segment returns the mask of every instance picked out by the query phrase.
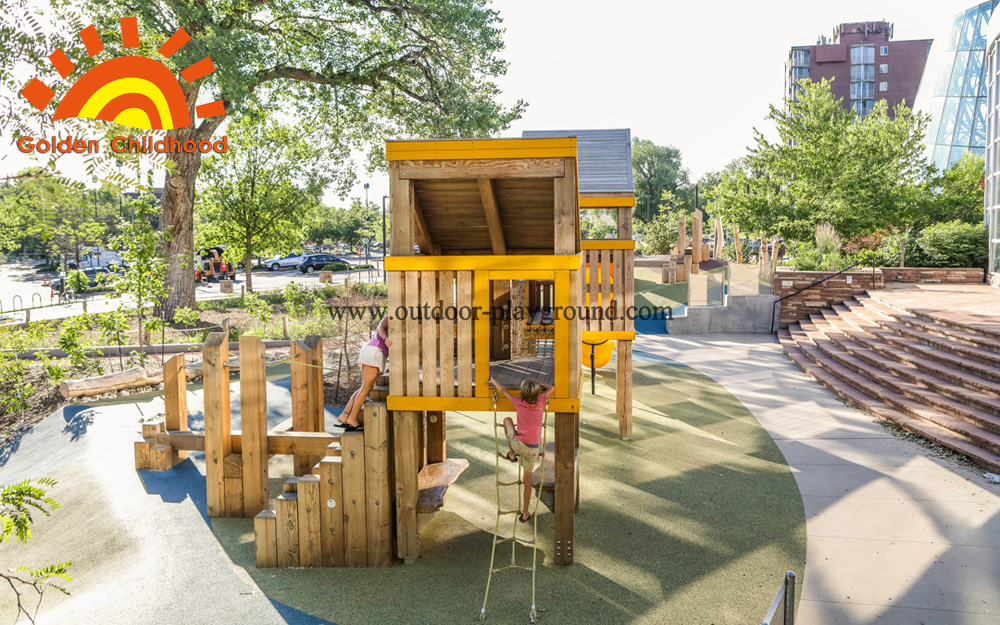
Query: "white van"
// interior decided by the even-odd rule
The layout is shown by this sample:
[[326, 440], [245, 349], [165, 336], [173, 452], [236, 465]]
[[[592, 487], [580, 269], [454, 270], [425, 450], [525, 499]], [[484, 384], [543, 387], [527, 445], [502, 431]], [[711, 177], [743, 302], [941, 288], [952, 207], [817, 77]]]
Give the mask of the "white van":
[[119, 253], [99, 247], [80, 254], [80, 266], [77, 268], [75, 260], [66, 262], [67, 269], [86, 269], [102, 267], [107, 267], [110, 265], [116, 265], [120, 268], [124, 267], [124, 263]]

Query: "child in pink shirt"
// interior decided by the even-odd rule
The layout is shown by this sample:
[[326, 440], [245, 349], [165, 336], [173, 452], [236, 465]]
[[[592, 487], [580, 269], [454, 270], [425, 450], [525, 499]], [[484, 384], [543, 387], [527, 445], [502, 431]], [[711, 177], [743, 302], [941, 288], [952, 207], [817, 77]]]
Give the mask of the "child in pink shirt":
[[522, 523], [530, 520], [529, 506], [531, 497], [533, 469], [540, 453], [544, 412], [547, 400], [555, 387], [551, 385], [543, 384], [533, 379], [523, 381], [520, 386], [521, 394], [520, 398], [513, 395], [501, 384], [491, 377], [490, 383], [507, 398], [516, 411], [517, 421], [516, 425], [510, 417], [503, 419], [509, 450], [505, 458], [512, 462], [520, 462], [523, 469], [523, 505], [519, 519]]

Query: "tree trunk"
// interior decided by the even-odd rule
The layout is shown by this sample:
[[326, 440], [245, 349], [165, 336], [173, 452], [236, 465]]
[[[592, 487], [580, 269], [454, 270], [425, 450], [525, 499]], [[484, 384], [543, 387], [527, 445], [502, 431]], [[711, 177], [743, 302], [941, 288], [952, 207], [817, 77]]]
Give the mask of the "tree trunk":
[[246, 237], [246, 251], [244, 260], [246, 280], [246, 292], [250, 292], [253, 290], [252, 283], [252, 274], [253, 258], [251, 250], [252, 238], [249, 234]]
[[[178, 307], [195, 307], [194, 259], [193, 238], [193, 211], [197, 177], [201, 166], [202, 154], [197, 150], [192, 153], [182, 152], [171, 152], [168, 156], [177, 169], [166, 170], [159, 230], [169, 233], [170, 237], [164, 244], [164, 251], [167, 264], [165, 275], [168, 294], [161, 305], [164, 318], [172, 318]], [[168, 130], [166, 137], [170, 144], [174, 139], [181, 143], [190, 140], [196, 143], [202, 140], [210, 140], [224, 117], [213, 117], [204, 119], [200, 125]], [[198, 86], [182, 85], [191, 118], [196, 121], [195, 104], [198, 94]]]

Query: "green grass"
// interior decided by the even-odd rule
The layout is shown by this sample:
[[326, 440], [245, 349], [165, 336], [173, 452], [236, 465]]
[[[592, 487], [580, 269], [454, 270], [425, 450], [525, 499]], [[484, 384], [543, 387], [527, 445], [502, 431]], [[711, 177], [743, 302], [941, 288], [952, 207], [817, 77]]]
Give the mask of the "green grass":
[[667, 306], [676, 307], [686, 303], [688, 299], [688, 286], [686, 282], [670, 284], [662, 284], [660, 280], [661, 276], [658, 270], [642, 267], [636, 267], [634, 271], [635, 304], [636, 308], [649, 307], [663, 307]]
[[[553, 565], [552, 513], [544, 509], [539, 517], [540, 566], [536, 597], [542, 623], [612, 623], [741, 624], [761, 621], [786, 570], [804, 571], [806, 518], [794, 479], [775, 444], [747, 410], [718, 384], [688, 367], [636, 362], [634, 374], [634, 437], [621, 442], [614, 410], [614, 362], [597, 373], [597, 396], [584, 395], [580, 437], [581, 505], [575, 519], [575, 564], [568, 567]], [[364, 623], [475, 623], [483, 598], [495, 512], [495, 463], [491, 413], [452, 413], [447, 414], [449, 456], [469, 459], [470, 467], [449, 491], [445, 507], [421, 534], [421, 555], [416, 564], [385, 569], [254, 569], [253, 521], [244, 519], [212, 519], [213, 530], [235, 564], [243, 568], [269, 597], [341, 625]], [[494, 576], [488, 608], [488, 623], [525, 623], [530, 605], [530, 573], [509, 571]], [[280, 491], [280, 472], [292, 473], [289, 460], [272, 460], [272, 496]], [[510, 562], [509, 545], [497, 553], [500, 565]], [[530, 563], [529, 549], [518, 551], [518, 562]], [[503, 462], [501, 469], [510, 472], [514, 466]]]

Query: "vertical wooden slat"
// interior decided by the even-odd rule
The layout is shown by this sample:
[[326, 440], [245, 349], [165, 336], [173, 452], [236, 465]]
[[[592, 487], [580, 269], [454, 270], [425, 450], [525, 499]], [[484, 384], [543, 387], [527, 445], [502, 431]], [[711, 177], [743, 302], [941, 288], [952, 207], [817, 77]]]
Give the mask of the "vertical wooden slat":
[[257, 514], [254, 521], [255, 563], [256, 568], [273, 568], [277, 566], [277, 560], [276, 515], [274, 510], [266, 509]]
[[611, 330], [612, 324], [611, 318], [607, 316], [611, 302], [612, 285], [611, 280], [611, 268], [613, 255], [611, 250], [601, 250], [601, 302], [602, 312], [599, 324], [600, 330]]
[[614, 314], [615, 314], [610, 326], [613, 331], [619, 331], [624, 330], [624, 316], [627, 311], [627, 307], [624, 302], [623, 267], [625, 250], [615, 250], [612, 254], [612, 261], [613, 265], [612, 270]]
[[[567, 321], [568, 347], [568, 354], [569, 382], [568, 397], [580, 397], [580, 389], [582, 370], [582, 336], [581, 332], [583, 324], [578, 314]], [[580, 286], [582, 281], [582, 271], [568, 271], [569, 287], [566, 291], [569, 298], [569, 306], [578, 310], [581, 305], [582, 294]], [[580, 261], [582, 267], [582, 256]]]
[[572, 397], [569, 393], [569, 373], [571, 364], [568, 360], [570, 351], [570, 338], [569, 334], [570, 322], [567, 318], [567, 309], [569, 305], [570, 271], [557, 271], [554, 289], [554, 297], [556, 309], [554, 354], [555, 360], [554, 383], [555, 388], [554, 395], [558, 397]]
[[418, 472], [426, 466], [426, 412], [420, 411], [418, 414], [418, 441], [417, 445], [418, 453]]
[[[309, 359], [307, 363], [311, 365], [307, 370], [309, 378], [308, 389], [308, 410], [310, 431], [317, 432], [325, 432], [325, 405], [323, 383], [323, 338], [318, 335], [308, 335], [305, 341], [309, 349]], [[317, 456], [311, 466], [320, 460]]]
[[269, 480], [268, 467], [266, 373], [263, 342], [260, 338], [249, 335], [241, 335], [239, 340], [240, 350], [240, 385], [241, 407], [243, 498], [244, 516], [251, 517], [269, 507]]
[[228, 352], [228, 334], [220, 332], [208, 334], [203, 349], [204, 409], [205, 421], [206, 507], [208, 517], [222, 517], [226, 514], [225, 491], [223, 465], [225, 459], [231, 452], [231, 433]]
[[297, 513], [299, 528], [299, 546], [300, 566], [308, 568], [318, 568], [323, 566], [321, 535], [319, 487], [319, 477], [311, 474], [301, 477], [297, 487]]
[[599, 254], [598, 250], [586, 250], [584, 254], [586, 261], [589, 281], [588, 288], [589, 297], [583, 298], [587, 310], [586, 317], [587, 321], [583, 323], [583, 327], [588, 330], [595, 330], [599, 329], [598, 313], [594, 312], [595, 308], [599, 307], [599, 294], [600, 290], [599, 277]]
[[451, 271], [443, 271], [438, 273], [439, 282], [438, 297], [441, 302], [442, 318], [438, 323], [440, 338], [439, 350], [440, 388], [440, 396], [445, 397], [455, 396], [455, 376], [454, 372], [455, 348], [455, 324], [453, 319], [446, 318], [451, 316], [450, 311], [455, 312], [454, 282], [455, 272]]
[[632, 434], [632, 341], [620, 340], [617, 344], [616, 408], [619, 419], [619, 436], [626, 441]]
[[554, 495], [555, 529], [554, 535], [555, 545], [555, 564], [569, 564], [573, 563], [575, 491], [575, 427], [575, 413], [555, 413]]
[[445, 411], [428, 411], [426, 416], [427, 422], [426, 462], [430, 464], [444, 462], [446, 458], [446, 444]]
[[388, 304], [388, 313], [390, 317], [388, 333], [393, 343], [389, 348], [389, 361], [391, 368], [389, 379], [390, 395], [397, 396], [404, 396], [406, 385], [406, 345], [405, 322], [400, 315], [403, 311], [405, 299], [405, 284], [403, 272], [392, 271], [387, 273], [387, 279], [389, 295]]
[[344, 505], [345, 565], [349, 567], [367, 567], [368, 556], [366, 509], [366, 476], [364, 432], [351, 432], [341, 435], [343, 477]]
[[473, 277], [472, 271], [458, 271], [457, 276], [458, 308], [459, 315], [458, 322], [458, 397], [472, 397], [473, 379], [474, 324]]
[[421, 322], [418, 310], [420, 303], [420, 272], [408, 272], [404, 272], [407, 311], [406, 326], [406, 332], [407, 347], [405, 355], [406, 361], [406, 383], [405, 396], [420, 396], [420, 359], [421, 347], [420, 338]]
[[384, 403], [368, 402], [364, 408], [364, 425], [367, 502], [367, 529], [368, 559], [367, 563], [369, 567], [386, 567], [391, 565], [394, 541], [391, 531], [392, 516], [395, 512], [391, 504], [390, 489], [395, 488], [390, 482], [390, 457], [388, 423], [389, 417]]
[[413, 180], [399, 179], [399, 163], [394, 161], [389, 163], [390, 171], [390, 205], [391, 215], [390, 222], [391, 232], [390, 247], [392, 256], [410, 256], [414, 254], [413, 247], [414, 238], [412, 221], [415, 210], [414, 205], [415, 194]]
[[477, 318], [474, 325], [475, 347], [475, 397], [487, 397], [490, 393], [489, 383], [490, 339], [490, 314], [491, 300], [490, 283], [487, 271], [478, 271], [473, 273], [474, 289], [474, 306], [477, 314]]
[[276, 533], [277, 567], [298, 567], [300, 562], [299, 555], [299, 540], [297, 498], [297, 493], [291, 492], [285, 492], [278, 496], [275, 501], [276, 520], [277, 526]]
[[[291, 367], [292, 431], [306, 432], [311, 430], [311, 417], [309, 413], [310, 377], [308, 364], [311, 360], [310, 347], [303, 341], [297, 340], [292, 342], [290, 347]], [[306, 454], [293, 454], [293, 471], [296, 476], [306, 475], [311, 471], [310, 456]]]
[[[186, 385], [185, 354], [177, 354], [169, 359], [163, 368], [164, 382], [165, 426], [166, 431], [180, 431], [187, 430], [187, 404]], [[190, 453], [186, 450], [170, 450], [170, 467], [174, 466], [179, 462], [187, 458]]]
[[[623, 298], [622, 307], [626, 310], [634, 305], [634, 250], [623, 250], [622, 277]], [[625, 316], [623, 329], [627, 331], [634, 331], [634, 315]]]
[[321, 526], [321, 546], [323, 554], [323, 567], [344, 567], [345, 550], [343, 493], [342, 476], [342, 458], [328, 456], [319, 462]]
[[437, 276], [435, 271], [421, 271], [420, 276], [420, 302], [423, 318], [421, 322], [421, 330], [422, 396], [438, 397], [437, 371], [438, 367], [437, 336], [437, 322], [433, 317], [433, 310], [437, 304]]
[[633, 207], [622, 207], [617, 209], [617, 226], [616, 239], [621, 240], [629, 240], [633, 238], [632, 225], [632, 221]]
[[397, 533], [396, 538], [397, 555], [408, 564], [412, 564], [418, 555], [418, 536], [416, 514], [418, 495], [418, 435], [419, 413], [414, 411], [394, 411], [394, 447]]

